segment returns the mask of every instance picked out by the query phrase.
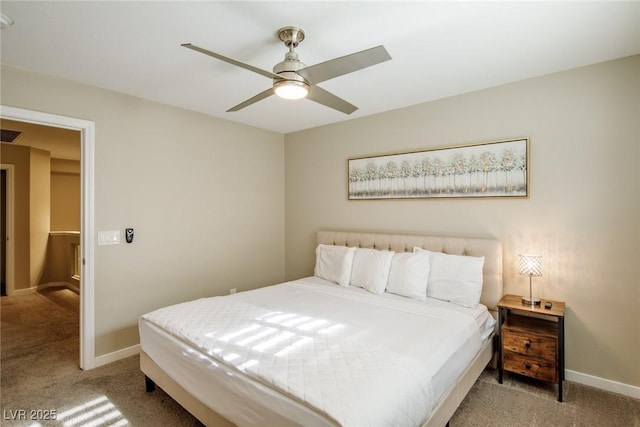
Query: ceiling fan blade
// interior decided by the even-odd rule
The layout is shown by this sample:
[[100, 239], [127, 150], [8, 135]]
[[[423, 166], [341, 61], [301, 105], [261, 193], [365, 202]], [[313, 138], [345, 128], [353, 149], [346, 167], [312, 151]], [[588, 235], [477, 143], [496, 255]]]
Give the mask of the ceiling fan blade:
[[343, 75], [383, 62], [390, 60], [391, 57], [382, 44], [380, 46], [375, 47], [351, 54], [310, 66], [297, 71], [297, 73], [307, 80], [310, 84], [316, 84]]
[[226, 111], [229, 112], [233, 112], [238, 111], [261, 100], [266, 98], [274, 94], [274, 89], [272, 87], [235, 106]]
[[347, 114], [351, 114], [359, 108], [333, 94], [317, 86], [311, 86], [308, 94], [307, 98], [318, 103]]
[[272, 79], [284, 79], [280, 76], [272, 72], [258, 68], [234, 59], [218, 54], [197, 46], [193, 45], [190, 43], [185, 43], [180, 45], [181, 46], [215, 58], [220, 60], [237, 66], [248, 70]]

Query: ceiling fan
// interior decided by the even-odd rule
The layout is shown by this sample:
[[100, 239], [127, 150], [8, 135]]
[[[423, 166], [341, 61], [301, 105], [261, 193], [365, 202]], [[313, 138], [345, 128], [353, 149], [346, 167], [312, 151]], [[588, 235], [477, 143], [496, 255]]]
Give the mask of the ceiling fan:
[[286, 99], [296, 99], [307, 98], [318, 103], [347, 114], [353, 113], [358, 107], [321, 88], [317, 84], [391, 59], [390, 55], [382, 45], [323, 62], [312, 66], [307, 66], [299, 60], [298, 55], [294, 50], [304, 39], [305, 34], [302, 29], [292, 26], [287, 26], [278, 30], [278, 37], [289, 49], [284, 60], [273, 67], [273, 72], [267, 71], [188, 43], [181, 44], [182, 46], [273, 79], [273, 86], [226, 111], [235, 112], [270, 96], [274, 94]]

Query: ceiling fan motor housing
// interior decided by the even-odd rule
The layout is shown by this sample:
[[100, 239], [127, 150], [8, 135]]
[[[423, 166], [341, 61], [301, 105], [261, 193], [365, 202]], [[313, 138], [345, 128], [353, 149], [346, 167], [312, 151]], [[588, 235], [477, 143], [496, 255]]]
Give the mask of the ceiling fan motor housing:
[[[308, 85], [308, 82], [301, 76], [296, 72], [301, 69], [306, 68], [306, 65], [300, 61], [299, 61], [297, 53], [291, 51], [286, 53], [285, 60], [277, 64], [273, 68], [273, 72], [283, 77], [284, 79], [289, 80], [297, 81]], [[274, 79], [274, 83], [280, 80]]]

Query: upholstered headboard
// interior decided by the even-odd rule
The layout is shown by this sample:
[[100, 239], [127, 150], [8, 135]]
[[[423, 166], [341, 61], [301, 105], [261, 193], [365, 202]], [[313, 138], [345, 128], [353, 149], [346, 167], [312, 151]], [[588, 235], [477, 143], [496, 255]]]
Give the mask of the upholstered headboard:
[[442, 252], [455, 255], [484, 256], [485, 260], [483, 270], [483, 288], [480, 301], [492, 311], [497, 311], [497, 304], [503, 294], [502, 271], [502, 246], [500, 241], [493, 239], [436, 236], [392, 234], [334, 231], [317, 231], [317, 243], [321, 244], [389, 250], [397, 252], [412, 252], [414, 247], [419, 247], [436, 252]]

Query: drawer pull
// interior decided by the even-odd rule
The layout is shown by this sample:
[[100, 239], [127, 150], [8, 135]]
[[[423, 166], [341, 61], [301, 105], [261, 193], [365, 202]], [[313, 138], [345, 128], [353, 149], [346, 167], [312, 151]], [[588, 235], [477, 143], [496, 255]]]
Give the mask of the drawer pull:
[[531, 343], [529, 342], [525, 342], [525, 347], [528, 349], [530, 349], [531, 345]]
[[529, 364], [525, 364], [525, 368], [528, 370], [532, 369], [531, 368], [531, 365]]

